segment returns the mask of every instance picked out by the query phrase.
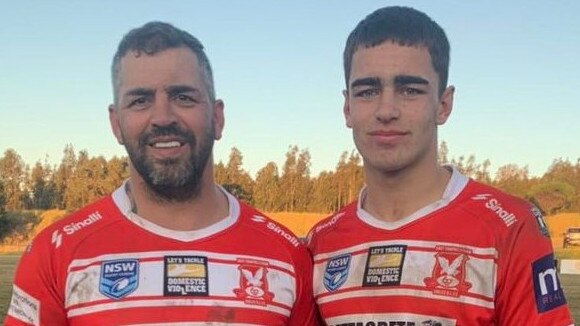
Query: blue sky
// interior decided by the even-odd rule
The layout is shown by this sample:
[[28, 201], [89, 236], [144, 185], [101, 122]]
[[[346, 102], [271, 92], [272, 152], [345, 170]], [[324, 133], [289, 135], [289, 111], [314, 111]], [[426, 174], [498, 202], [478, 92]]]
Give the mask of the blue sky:
[[296, 0], [292, 1], [25, 1], [12, 0], [0, 3], [0, 152], [13, 147], [30, 166], [47, 155], [50, 163], [59, 164], [65, 144], [72, 143], [76, 151], [85, 149], [93, 156], [125, 155], [124, 148], [116, 143], [108, 125], [107, 106], [112, 100], [109, 70], [112, 57], [119, 41], [126, 32], [151, 20], [167, 21], [193, 34], [204, 43], [215, 73], [216, 93], [226, 104], [226, 124], [224, 138], [215, 147], [215, 161], [226, 161], [232, 146], [239, 148], [244, 156], [244, 167], [253, 174], [271, 160], [282, 166], [289, 145], [296, 145], [311, 152], [313, 174], [334, 168], [342, 152], [354, 149], [350, 130], [343, 125], [341, 92], [344, 86], [341, 56], [346, 36], [364, 16], [384, 5], [408, 5], [426, 12], [446, 30], [451, 43], [450, 83], [457, 87], [454, 110], [450, 119], [440, 130], [440, 140], [447, 141], [451, 156], [475, 155], [478, 163], [490, 158], [493, 170], [507, 163], [527, 165], [534, 176], [545, 172], [555, 158], [569, 159], [574, 162], [580, 157], [580, 66], [578, 59], [580, 52], [580, 1], [363, 1]]

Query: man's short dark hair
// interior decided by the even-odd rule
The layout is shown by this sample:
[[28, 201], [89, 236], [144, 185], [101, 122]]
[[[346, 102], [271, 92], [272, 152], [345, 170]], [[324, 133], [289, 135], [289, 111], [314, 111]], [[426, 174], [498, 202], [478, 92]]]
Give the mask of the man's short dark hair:
[[447, 86], [450, 48], [449, 42], [443, 29], [425, 13], [409, 7], [391, 6], [376, 10], [360, 22], [350, 34], [347, 40], [343, 56], [345, 77], [347, 89], [350, 76], [353, 55], [361, 47], [368, 48], [376, 46], [388, 41], [404, 46], [422, 46], [426, 47], [431, 57], [432, 64], [439, 77], [439, 94], [441, 95]]
[[114, 56], [111, 69], [115, 103], [117, 102], [118, 78], [120, 62], [123, 57], [130, 51], [135, 52], [139, 55], [143, 54], [148, 55], [154, 55], [164, 50], [183, 47], [189, 48], [196, 56], [203, 75], [204, 82], [211, 102], [215, 102], [215, 93], [213, 81], [213, 75], [210, 63], [205, 53], [202, 43], [196, 38], [187, 32], [177, 28], [168, 23], [154, 21], [146, 24], [141, 27], [133, 29], [126, 34], [121, 41]]

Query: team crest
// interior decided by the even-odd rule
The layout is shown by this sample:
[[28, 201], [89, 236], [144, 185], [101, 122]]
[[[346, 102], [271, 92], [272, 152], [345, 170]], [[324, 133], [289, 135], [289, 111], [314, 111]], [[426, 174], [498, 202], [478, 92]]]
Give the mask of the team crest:
[[103, 295], [116, 300], [126, 296], [135, 291], [138, 287], [139, 273], [139, 262], [135, 259], [128, 259], [124, 260], [103, 261], [101, 265], [101, 271], [99, 283], [99, 290]]
[[238, 259], [240, 275], [239, 284], [240, 287], [233, 290], [236, 295], [239, 299], [243, 299], [246, 304], [260, 305], [264, 306], [270, 303], [275, 295], [269, 291], [267, 278], [268, 268], [268, 263], [259, 261]]
[[432, 276], [423, 279], [428, 289], [432, 290], [434, 294], [454, 297], [458, 297], [468, 291], [472, 284], [466, 281], [466, 264], [469, 259], [470, 250], [465, 248], [444, 246], [436, 248], [437, 252], [435, 255], [436, 262], [432, 271]]
[[344, 254], [339, 256], [331, 258], [328, 262], [325, 270], [323, 282], [326, 289], [331, 292], [335, 291], [343, 285], [346, 281], [348, 277], [349, 270], [351, 259], [351, 254]]

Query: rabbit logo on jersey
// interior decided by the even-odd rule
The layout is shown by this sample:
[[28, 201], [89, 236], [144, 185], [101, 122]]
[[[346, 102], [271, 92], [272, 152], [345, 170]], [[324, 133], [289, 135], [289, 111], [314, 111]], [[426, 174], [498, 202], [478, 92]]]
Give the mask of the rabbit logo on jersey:
[[327, 290], [332, 292], [337, 290], [339, 288], [347, 281], [348, 275], [351, 258], [351, 254], [344, 254], [330, 259], [327, 264], [324, 275], [323, 282], [324, 285]]
[[139, 262], [135, 259], [127, 259], [125, 260], [115, 260], [102, 262], [101, 267], [101, 273], [99, 283], [99, 290], [103, 295], [116, 300], [126, 296], [136, 290], [138, 286], [139, 272]]

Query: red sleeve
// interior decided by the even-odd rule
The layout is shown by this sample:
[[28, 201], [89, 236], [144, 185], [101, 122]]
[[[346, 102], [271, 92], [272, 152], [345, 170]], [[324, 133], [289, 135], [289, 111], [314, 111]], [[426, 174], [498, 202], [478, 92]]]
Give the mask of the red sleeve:
[[14, 280], [12, 298], [8, 310], [4, 325], [8, 326], [19, 325], [65, 325], [67, 324], [62, 295], [63, 290], [58, 288], [58, 275], [56, 275], [53, 260], [53, 247], [46, 232], [33, 241], [32, 246], [28, 248], [21, 258], [16, 271]]
[[497, 310], [498, 325], [551, 325], [556, 326], [573, 324], [554, 262], [553, 252], [550, 239], [541, 214], [536, 208], [532, 207], [531, 209], [520, 212], [518, 218], [521, 223], [517, 223], [518, 227], [510, 236], [506, 244], [507, 250], [500, 252], [496, 308]]
[[313, 274], [312, 260], [310, 255], [305, 247], [301, 245], [299, 248], [299, 253], [296, 257], [296, 268], [297, 296], [288, 324], [290, 326], [314, 326], [319, 325], [317, 318], [316, 308], [313, 297], [312, 280], [313, 279], [312, 272]]

